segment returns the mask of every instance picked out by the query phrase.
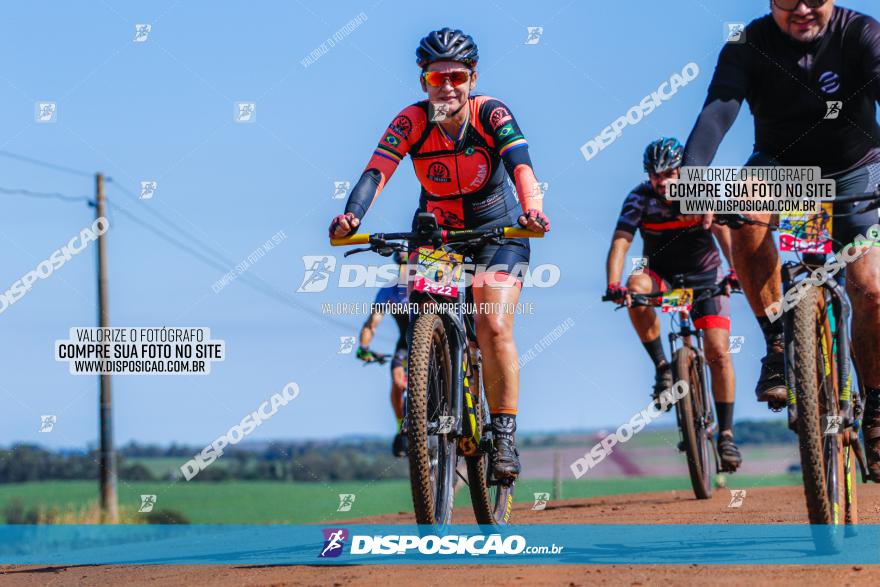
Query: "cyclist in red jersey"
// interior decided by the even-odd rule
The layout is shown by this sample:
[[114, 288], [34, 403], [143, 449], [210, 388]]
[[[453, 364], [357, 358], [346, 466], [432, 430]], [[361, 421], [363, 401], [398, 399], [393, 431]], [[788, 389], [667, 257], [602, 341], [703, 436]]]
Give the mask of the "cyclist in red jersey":
[[[389, 124], [356, 186], [352, 189], [344, 213], [334, 218], [329, 228], [331, 238], [340, 238], [355, 232], [364, 215], [393, 174], [402, 158], [409, 154], [422, 189], [417, 212], [432, 212], [441, 227], [455, 229], [514, 225], [536, 232], [549, 232], [550, 224], [542, 210], [543, 196], [533, 170], [526, 141], [508, 106], [494, 98], [470, 94], [476, 88], [478, 51], [473, 39], [460, 31], [446, 28], [428, 33], [416, 51], [421, 86], [429, 98], [404, 108]], [[493, 429], [493, 468], [498, 478], [514, 478], [521, 472], [515, 441], [519, 388], [518, 356], [513, 337], [513, 313], [493, 311], [476, 314], [477, 336], [482, 355], [485, 385]], [[527, 239], [504, 239], [498, 244], [485, 245], [474, 258], [473, 298], [478, 307], [512, 307], [517, 303], [522, 285], [521, 273], [528, 267], [530, 249]], [[508, 182], [508, 177], [516, 187], [516, 197]]]

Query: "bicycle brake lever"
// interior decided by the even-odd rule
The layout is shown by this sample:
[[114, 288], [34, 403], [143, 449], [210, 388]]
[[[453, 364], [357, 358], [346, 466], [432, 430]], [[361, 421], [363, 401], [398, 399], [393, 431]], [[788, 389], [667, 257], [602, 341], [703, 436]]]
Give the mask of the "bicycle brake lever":
[[370, 247], [364, 247], [366, 248], [352, 249], [350, 250], [345, 252], [343, 256], [346, 257], [350, 256], [350, 255], [362, 252], [368, 252], [374, 250]]

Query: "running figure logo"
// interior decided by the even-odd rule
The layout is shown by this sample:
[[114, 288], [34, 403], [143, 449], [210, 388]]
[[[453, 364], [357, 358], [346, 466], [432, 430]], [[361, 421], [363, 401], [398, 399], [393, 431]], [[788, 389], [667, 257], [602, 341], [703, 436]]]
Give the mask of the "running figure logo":
[[338, 529], [323, 529], [324, 540], [323, 547], [317, 558], [335, 558], [342, 554], [345, 542], [350, 535], [346, 529], [340, 528]]
[[648, 258], [642, 257], [632, 257], [631, 260], [632, 269], [631, 272], [632, 275], [638, 275], [643, 274], [648, 265]]
[[334, 181], [334, 190], [333, 199], [341, 199], [345, 198], [347, 194], [350, 187], [350, 181]]
[[141, 504], [137, 512], [143, 513], [147, 513], [152, 511], [157, 500], [157, 495], [141, 495]]
[[455, 422], [455, 418], [452, 416], [439, 416], [439, 425], [437, 429], [437, 434], [447, 434], [451, 432], [454, 426]]
[[140, 181], [141, 189], [139, 199], [145, 200], [153, 198], [154, 194], [157, 189], [157, 181]]
[[54, 415], [41, 415], [41, 422], [39, 432], [43, 433], [47, 433], [52, 431], [57, 420], [57, 417]]
[[329, 274], [335, 270], [336, 264], [336, 257], [327, 255], [319, 256], [311, 256], [307, 255], [302, 257], [305, 269], [305, 274], [302, 282], [297, 291], [299, 293], [312, 293], [324, 291], [326, 289], [329, 279]]
[[354, 502], [356, 498], [356, 494], [339, 494], [340, 503], [338, 507], [337, 512], [346, 512], [351, 511]]
[[539, 182], [534, 185], [533, 190], [532, 197], [539, 199], [543, 199], [544, 195], [549, 189], [549, 182]]
[[737, 354], [741, 352], [743, 345], [745, 341], [745, 337], [741, 335], [737, 335], [733, 336], [729, 336], [729, 345], [728, 354]]
[[136, 32], [133, 41], [137, 43], [142, 43], [146, 41], [151, 30], [152, 26], [151, 24], [136, 24], [135, 26]]
[[838, 415], [833, 415], [831, 416], [825, 416], [826, 422], [824, 433], [826, 435], [831, 435], [838, 434], [840, 430], [842, 422], [842, 416]]
[[253, 123], [256, 119], [256, 115], [255, 111], [256, 105], [252, 102], [235, 102], [235, 113], [234, 120], [238, 123]]
[[57, 106], [55, 102], [38, 102], [36, 105], [36, 121], [39, 123], [54, 123], [57, 119]]
[[449, 106], [447, 103], [439, 102], [438, 103], [430, 102], [429, 105], [430, 120], [433, 122], [440, 122], [446, 120], [449, 110]]
[[354, 349], [355, 341], [355, 336], [340, 336], [340, 346], [337, 354], [351, 354]]
[[842, 109], [843, 101], [826, 101], [827, 110], [824, 119], [829, 120], [833, 120], [838, 118]]
[[527, 27], [527, 38], [524, 44], [529, 45], [534, 45], [538, 44], [543, 33], [543, 27]]
[[740, 44], [745, 43], [745, 24], [740, 22], [732, 22], [728, 23], [725, 23], [725, 42], [733, 44]]
[[540, 511], [545, 509], [549, 500], [550, 496], [549, 492], [534, 492], [534, 498], [535, 502], [531, 509], [534, 511]]
[[728, 506], [730, 508], [740, 508], [742, 505], [746, 496], [746, 490], [737, 490], [731, 489], [731, 500]]

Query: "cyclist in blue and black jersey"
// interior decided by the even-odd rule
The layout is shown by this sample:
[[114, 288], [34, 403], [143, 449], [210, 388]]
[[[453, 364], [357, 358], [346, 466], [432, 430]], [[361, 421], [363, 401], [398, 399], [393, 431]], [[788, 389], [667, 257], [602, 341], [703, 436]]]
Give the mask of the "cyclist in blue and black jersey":
[[[388, 286], [380, 288], [377, 294], [369, 316], [361, 329], [356, 357], [365, 362], [375, 361], [376, 357], [370, 349], [370, 345], [377, 329], [384, 315], [389, 314], [395, 319], [399, 334], [391, 364], [391, 405], [397, 421], [397, 431], [393, 442], [392, 451], [395, 456], [405, 456], [407, 452], [406, 435], [400, 431], [403, 417], [403, 394], [407, 384], [407, 363], [408, 351], [406, 337], [409, 321], [409, 313], [407, 307], [407, 288], [399, 280]], [[402, 265], [405, 261], [400, 253], [394, 253], [394, 260]]]

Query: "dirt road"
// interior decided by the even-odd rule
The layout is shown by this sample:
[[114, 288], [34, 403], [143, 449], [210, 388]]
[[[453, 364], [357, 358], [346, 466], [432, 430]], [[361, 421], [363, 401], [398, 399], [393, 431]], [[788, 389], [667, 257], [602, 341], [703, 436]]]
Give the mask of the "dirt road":
[[[487, 566], [368, 566], [352, 567], [200, 566], [0, 567], [0, 584], [28, 586], [95, 585], [203, 586], [352, 585], [437, 585], [462, 584], [549, 585], [737, 585], [848, 585], [880, 583], [880, 566], [859, 565], [833, 566], [775, 566], [691, 565]], [[719, 490], [711, 500], [697, 501], [686, 491], [628, 495], [568, 501], [552, 504], [542, 511], [532, 511], [527, 503], [515, 507], [515, 520], [522, 524], [611, 524], [622, 523], [709, 524], [806, 523], [802, 489], [798, 487], [749, 489], [741, 507], [729, 509], [730, 493]], [[860, 485], [860, 515], [864, 524], [880, 524], [880, 486]], [[357, 520], [366, 523], [412, 523], [411, 514], [400, 513]], [[456, 513], [456, 523], [471, 523], [474, 519], [464, 510]]]

